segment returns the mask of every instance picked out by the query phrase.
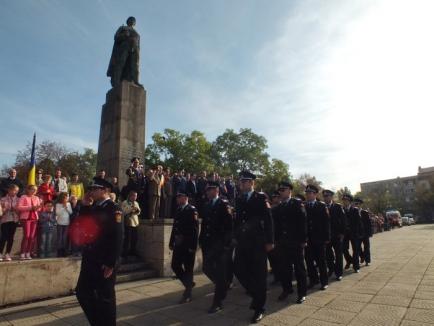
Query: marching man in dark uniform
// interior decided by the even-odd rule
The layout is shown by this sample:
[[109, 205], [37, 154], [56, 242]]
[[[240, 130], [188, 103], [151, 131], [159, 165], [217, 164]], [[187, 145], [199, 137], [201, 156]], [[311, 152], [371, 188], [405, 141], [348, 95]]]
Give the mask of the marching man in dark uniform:
[[263, 317], [265, 312], [264, 307], [266, 299], [267, 265], [267, 253], [273, 249], [274, 245], [273, 223], [272, 221], [270, 205], [265, 194], [254, 191], [255, 175], [247, 170], [240, 173], [240, 184], [241, 196], [237, 198], [236, 203], [235, 234], [235, 241], [236, 245], [234, 263], [235, 274], [241, 284], [252, 298], [250, 307], [254, 312], [251, 322], [256, 323], [260, 321]]
[[197, 247], [198, 241], [199, 226], [198, 221], [198, 214], [197, 209], [188, 203], [188, 197], [186, 193], [178, 192], [176, 198], [178, 207], [175, 214], [173, 226], [169, 244], [169, 248], [173, 251], [171, 267], [177, 278], [181, 281], [185, 288], [182, 298], [180, 303], [187, 303], [191, 301], [192, 297], [192, 289], [195, 284], [193, 281], [193, 272]]
[[[359, 259], [360, 255], [361, 240], [363, 237], [363, 225], [359, 211], [356, 207], [352, 206], [353, 197], [349, 194], [342, 195], [343, 204], [347, 219], [347, 241], [344, 247], [344, 255], [347, 262], [345, 269], [349, 268], [351, 264], [353, 264], [353, 268], [356, 273], [359, 273], [360, 269], [360, 263]], [[350, 241], [353, 253], [352, 257], [349, 253], [349, 243]]]
[[[94, 178], [94, 182], [91, 186], [89, 192], [83, 201], [83, 205], [89, 205], [82, 208], [80, 215], [75, 221], [80, 224], [80, 219], [88, 219], [88, 223], [84, 224], [90, 226], [86, 229], [76, 229], [85, 237], [89, 235], [91, 240], [87, 242], [83, 249], [81, 269], [77, 285], [76, 292], [77, 298], [90, 324], [100, 326], [116, 325], [116, 305], [115, 292], [116, 268], [122, 250], [123, 232], [122, 213], [119, 208], [108, 196], [113, 186], [107, 181], [100, 178]], [[74, 225], [72, 225], [71, 237], [73, 241], [77, 241], [74, 231]], [[90, 201], [89, 196], [94, 200], [94, 204], [89, 206]]]
[[363, 226], [363, 237], [361, 241], [363, 245], [363, 250], [360, 251], [361, 263], [365, 262], [365, 266], [369, 266], [371, 262], [370, 245], [370, 238], [373, 235], [371, 222], [369, 214], [367, 210], [361, 208], [362, 203], [363, 205], [363, 200], [359, 198], [355, 198], [354, 201], [355, 207], [359, 209]]
[[[308, 244], [306, 248], [306, 263], [310, 282], [308, 287], [312, 288], [321, 281], [321, 290], [324, 290], [328, 288], [328, 277], [325, 252], [326, 252], [326, 246], [330, 241], [330, 219], [328, 209], [324, 202], [319, 201], [316, 197], [319, 189], [313, 185], [308, 185], [305, 190], [306, 196], [307, 226], [308, 224]], [[318, 274], [317, 267], [319, 270], [319, 281], [318, 278]]]
[[202, 222], [199, 243], [202, 249], [203, 259], [203, 272], [215, 285], [214, 298], [209, 313], [215, 313], [219, 311], [223, 308], [222, 303], [226, 296], [229, 284], [229, 264], [231, 263], [233, 250], [232, 245], [232, 239], [233, 223], [232, 210], [228, 201], [219, 197], [219, 183], [210, 181], [206, 188], [206, 194], [209, 201], [203, 205], [201, 212]]
[[323, 194], [324, 201], [329, 211], [330, 216], [331, 236], [331, 242], [327, 246], [326, 250], [327, 264], [329, 269], [329, 273], [330, 277], [334, 272], [337, 281], [342, 280], [343, 270], [343, 241], [346, 229], [346, 216], [344, 211], [342, 205], [338, 204], [333, 201], [334, 192], [330, 190], [323, 190], [322, 194]]
[[306, 211], [304, 205], [301, 200], [292, 197], [293, 185], [287, 182], [280, 182], [278, 190], [280, 194], [281, 202], [273, 212], [273, 218], [275, 223], [276, 253], [278, 264], [278, 278], [281, 282], [283, 290], [282, 294], [278, 298], [279, 302], [285, 300], [293, 292], [292, 283], [293, 265], [294, 265], [297, 287], [298, 296], [297, 303], [304, 303], [306, 295], [306, 271], [304, 263], [304, 250], [307, 240], [307, 226]]

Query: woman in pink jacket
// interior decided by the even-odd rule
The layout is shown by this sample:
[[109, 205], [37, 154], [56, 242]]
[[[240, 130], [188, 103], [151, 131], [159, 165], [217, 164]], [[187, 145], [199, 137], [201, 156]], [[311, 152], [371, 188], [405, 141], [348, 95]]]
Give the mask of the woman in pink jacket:
[[34, 244], [36, 237], [36, 232], [38, 217], [38, 213], [41, 209], [41, 202], [40, 198], [36, 195], [37, 187], [33, 185], [29, 185], [26, 189], [26, 194], [20, 197], [18, 204], [18, 210], [20, 213], [20, 221], [23, 228], [23, 237], [21, 245], [21, 259], [32, 259], [30, 253]]

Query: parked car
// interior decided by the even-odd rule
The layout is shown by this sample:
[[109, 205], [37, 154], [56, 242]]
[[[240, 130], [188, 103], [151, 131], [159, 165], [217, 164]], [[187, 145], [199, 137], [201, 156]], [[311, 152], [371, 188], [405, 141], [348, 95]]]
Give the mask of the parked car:
[[409, 222], [409, 217], [404, 215], [402, 218], [402, 224], [403, 226], [407, 226], [410, 225]]
[[413, 217], [409, 217], [409, 225], [414, 225], [416, 223], [414, 218]]
[[393, 210], [386, 212], [386, 217], [391, 227], [402, 227], [402, 218], [400, 212], [397, 210]]

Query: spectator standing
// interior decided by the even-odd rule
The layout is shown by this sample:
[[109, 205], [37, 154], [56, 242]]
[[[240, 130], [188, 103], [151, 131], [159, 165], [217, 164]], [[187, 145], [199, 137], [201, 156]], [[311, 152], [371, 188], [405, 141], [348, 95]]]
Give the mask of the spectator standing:
[[77, 200], [82, 200], [84, 196], [84, 187], [82, 182], [78, 180], [80, 179], [79, 178], [78, 174], [74, 173], [75, 174], [72, 174], [71, 182], [69, 185], [69, 195], [71, 196], [75, 196]]
[[158, 218], [159, 208], [160, 204], [161, 188], [160, 180], [155, 170], [150, 169], [148, 172], [147, 178], [148, 182], [148, 201], [149, 207], [148, 214], [148, 218], [152, 220]]
[[165, 198], [163, 208], [163, 213], [160, 215], [164, 218], [171, 218], [172, 216], [172, 210], [174, 198], [174, 194], [173, 187], [172, 179], [170, 175], [170, 170], [171, 169], [167, 168], [164, 174], [165, 178], [165, 182], [163, 186], [163, 190], [165, 195]]
[[52, 201], [53, 200], [55, 195], [55, 191], [54, 187], [51, 182], [52, 178], [50, 175], [44, 175], [43, 179], [43, 183], [38, 187], [38, 196], [41, 198], [42, 202]]
[[37, 195], [36, 197], [37, 187], [33, 185], [26, 186], [26, 194], [20, 197], [17, 208], [20, 213], [19, 218], [23, 227], [23, 237], [21, 245], [21, 252], [20, 259], [24, 260], [24, 259], [28, 260], [32, 259], [30, 253], [34, 245], [36, 237], [37, 226], [38, 218], [38, 214], [41, 209], [42, 202]]
[[17, 173], [16, 169], [10, 169], [9, 172], [9, 176], [1, 182], [1, 187], [0, 187], [2, 194], [2, 196], [5, 196], [8, 192], [9, 186], [10, 184], [14, 184], [18, 186], [19, 187], [18, 196], [19, 197], [22, 195], [23, 191], [23, 184], [17, 177]]
[[36, 177], [36, 184], [38, 187], [44, 182], [43, 177], [43, 171], [42, 169], [38, 169]]
[[57, 225], [57, 253], [58, 257], [65, 257], [67, 253], [66, 252], [68, 242], [68, 230], [70, 222], [70, 217], [72, 214], [72, 208], [69, 202], [69, 198], [67, 192], [61, 192], [58, 197], [58, 200], [55, 206], [55, 210]]
[[112, 186], [113, 184], [112, 191], [116, 196], [118, 203], [121, 199], [121, 192], [119, 187], [118, 178], [116, 177], [112, 177], [111, 180]]
[[52, 182], [55, 192], [55, 199], [63, 192], [67, 193], [68, 191], [68, 186], [66, 181], [62, 176], [62, 171], [58, 168], [57, 170], [56, 168], [54, 180]]
[[124, 234], [123, 253], [122, 257], [132, 256], [136, 256], [137, 234], [137, 228], [139, 224], [139, 215], [141, 211], [139, 205], [137, 201], [137, 193], [134, 191], [130, 191], [127, 200], [123, 201], [121, 205], [121, 208], [124, 215], [124, 221], [125, 225]]
[[54, 231], [56, 224], [56, 216], [54, 210], [54, 205], [52, 201], [46, 201], [43, 205], [43, 211], [39, 214], [39, 218], [38, 225], [40, 242], [39, 251], [39, 257], [42, 258], [50, 257], [52, 249], [52, 242]]
[[[79, 201], [76, 196], [72, 195], [68, 198], [70, 198], [70, 202], [72, 210], [72, 213], [70, 217], [70, 225], [72, 224], [75, 218], [79, 216], [81, 205], [81, 200]], [[69, 247], [72, 255], [75, 256], [80, 256], [80, 248], [69, 241]]]
[[186, 186], [187, 194], [189, 198], [189, 202], [193, 205], [197, 204], [196, 203], [197, 196], [197, 192], [196, 175], [188, 173], [187, 176], [187, 184]]
[[[11, 261], [11, 252], [13, 244], [15, 232], [18, 224], [19, 216], [17, 208], [19, 199], [17, 195], [19, 189], [17, 185], [11, 183], [9, 186], [7, 195], [0, 199], [0, 209], [3, 215], [1, 217], [0, 222], [1, 226], [0, 249], [0, 260]], [[3, 256], [4, 248], [6, 244], [6, 253], [4, 257]]]

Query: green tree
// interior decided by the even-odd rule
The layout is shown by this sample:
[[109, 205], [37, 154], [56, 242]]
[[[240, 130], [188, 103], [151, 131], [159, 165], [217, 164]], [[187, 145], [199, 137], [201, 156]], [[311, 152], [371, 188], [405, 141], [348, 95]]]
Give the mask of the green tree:
[[193, 131], [189, 134], [183, 134], [172, 129], [165, 129], [163, 133], [155, 133], [152, 137], [153, 143], [147, 146], [145, 153], [145, 165], [149, 167], [161, 164], [175, 171], [183, 169], [193, 172], [198, 172], [202, 170], [210, 171], [216, 169], [211, 157], [211, 144], [200, 131]]
[[284, 181], [291, 181], [291, 175], [289, 171], [289, 165], [281, 160], [277, 159], [272, 159], [266, 166], [263, 176], [259, 178], [257, 184], [257, 188], [269, 194], [276, 190], [279, 182]]
[[269, 155], [265, 151], [267, 147], [267, 142], [264, 137], [256, 134], [250, 129], [241, 129], [238, 133], [231, 129], [227, 129], [224, 133], [216, 138], [212, 145], [212, 156], [220, 171], [226, 174], [236, 174], [243, 170], [249, 170], [259, 174], [264, 174], [267, 168]]

